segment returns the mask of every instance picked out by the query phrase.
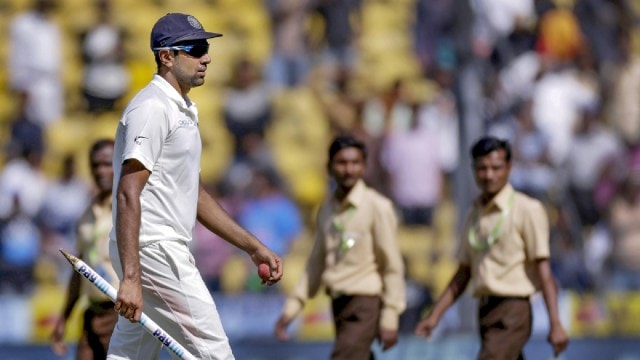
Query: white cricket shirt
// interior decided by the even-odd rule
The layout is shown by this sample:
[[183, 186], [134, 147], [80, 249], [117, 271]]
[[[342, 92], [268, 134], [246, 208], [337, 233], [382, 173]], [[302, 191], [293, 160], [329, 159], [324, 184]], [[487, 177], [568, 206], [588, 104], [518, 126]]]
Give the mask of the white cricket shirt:
[[[139, 242], [141, 246], [147, 243], [162, 240], [179, 240], [190, 241], [196, 219], [200, 164], [202, 146], [198, 126], [198, 115], [196, 106], [187, 98], [183, 98], [168, 82], [155, 74], [153, 80], [134, 97], [125, 110], [117, 128], [113, 161], [114, 175], [112, 220], [116, 225], [117, 192], [123, 161], [130, 159], [135, 159], [142, 163], [151, 174], [141, 193], [141, 220]], [[116, 239], [115, 225], [110, 234], [111, 241]]]

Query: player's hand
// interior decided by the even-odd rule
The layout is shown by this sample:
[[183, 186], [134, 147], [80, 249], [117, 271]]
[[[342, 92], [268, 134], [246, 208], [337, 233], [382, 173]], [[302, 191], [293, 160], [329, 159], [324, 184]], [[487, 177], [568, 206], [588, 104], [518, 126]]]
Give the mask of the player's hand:
[[569, 342], [569, 338], [567, 334], [561, 324], [551, 325], [550, 331], [548, 337], [548, 342], [553, 346], [554, 356], [558, 356], [558, 355], [565, 350]]
[[119, 314], [134, 323], [140, 321], [143, 305], [143, 301], [140, 284], [137, 282], [125, 279], [120, 284], [114, 308]]
[[378, 335], [378, 339], [382, 347], [382, 350], [385, 351], [396, 345], [398, 341], [398, 332], [394, 330], [388, 330], [380, 328]]
[[262, 263], [268, 264], [270, 269], [270, 277], [266, 280], [264, 280], [264, 284], [269, 286], [274, 284], [278, 282], [282, 278], [283, 272], [283, 263], [281, 259], [274, 253], [266, 247], [262, 246], [250, 255], [252, 260], [257, 267]]
[[287, 317], [283, 315], [281, 315], [279, 319], [277, 321], [274, 327], [274, 333], [275, 337], [279, 340], [285, 341], [289, 339], [289, 336], [287, 332], [287, 329], [289, 325], [293, 319]]
[[419, 322], [416, 327], [414, 333], [418, 336], [425, 337], [430, 339], [433, 331], [437, 325], [438, 319], [431, 314]]
[[61, 316], [56, 322], [51, 337], [51, 346], [52, 350], [56, 355], [61, 356], [65, 355], [67, 352], [67, 347], [63, 340], [65, 331], [65, 319]]

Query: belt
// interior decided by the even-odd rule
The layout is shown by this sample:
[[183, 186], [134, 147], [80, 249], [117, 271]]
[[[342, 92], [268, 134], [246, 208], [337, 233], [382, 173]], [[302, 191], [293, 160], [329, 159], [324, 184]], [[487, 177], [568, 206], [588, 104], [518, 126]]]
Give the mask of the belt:
[[519, 301], [529, 301], [529, 296], [505, 296], [487, 295], [483, 295], [478, 297], [478, 299], [480, 306], [485, 306], [491, 304], [497, 304], [504, 301], [510, 301], [514, 300]]

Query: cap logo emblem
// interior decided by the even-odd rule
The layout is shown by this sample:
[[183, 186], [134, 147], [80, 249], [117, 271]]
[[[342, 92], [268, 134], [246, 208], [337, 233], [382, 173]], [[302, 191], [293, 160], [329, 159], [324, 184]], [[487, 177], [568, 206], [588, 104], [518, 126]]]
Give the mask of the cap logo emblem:
[[188, 18], [187, 19], [188, 23], [194, 28], [201, 30], [202, 28], [202, 26], [198, 20], [194, 17], [190, 15], [186, 17]]

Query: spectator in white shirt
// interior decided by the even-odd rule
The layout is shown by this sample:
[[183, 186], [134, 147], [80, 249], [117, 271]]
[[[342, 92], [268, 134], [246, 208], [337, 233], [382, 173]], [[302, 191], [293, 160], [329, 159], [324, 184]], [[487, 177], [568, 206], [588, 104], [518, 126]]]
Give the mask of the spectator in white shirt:
[[27, 93], [27, 114], [31, 120], [42, 125], [47, 125], [57, 120], [62, 116], [64, 109], [63, 85], [61, 77], [62, 63], [62, 44], [59, 26], [49, 16], [57, 4], [57, 0], [34, 0], [33, 6], [31, 10], [17, 16], [10, 24], [8, 71], [11, 89], [19, 93]]

